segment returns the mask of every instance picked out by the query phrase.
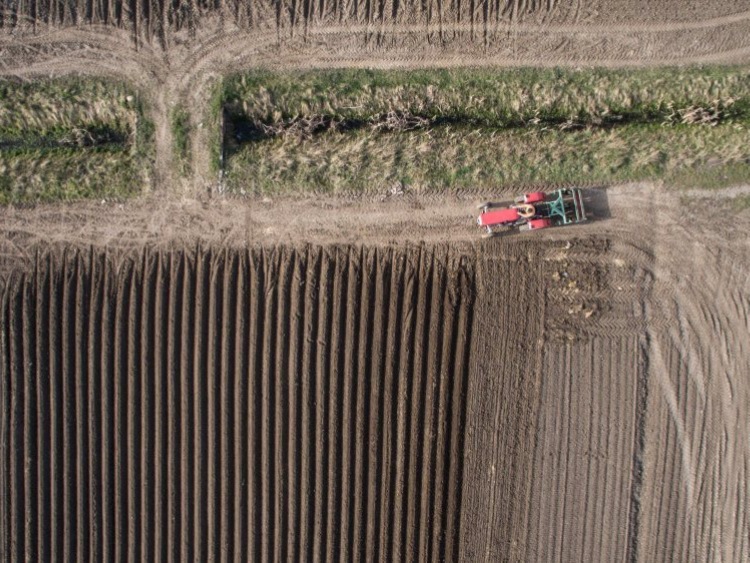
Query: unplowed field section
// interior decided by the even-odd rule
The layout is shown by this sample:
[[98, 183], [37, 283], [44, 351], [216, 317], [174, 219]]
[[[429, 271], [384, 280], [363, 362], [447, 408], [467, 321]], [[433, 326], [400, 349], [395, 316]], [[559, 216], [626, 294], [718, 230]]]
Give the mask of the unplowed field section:
[[2, 390], [2, 511], [0, 551], [11, 560], [232, 560], [455, 560], [458, 550], [465, 418], [474, 289], [473, 264], [448, 248], [311, 248], [140, 254], [137, 259], [115, 259], [99, 253], [39, 258], [34, 272], [14, 277], [6, 287], [1, 314]]

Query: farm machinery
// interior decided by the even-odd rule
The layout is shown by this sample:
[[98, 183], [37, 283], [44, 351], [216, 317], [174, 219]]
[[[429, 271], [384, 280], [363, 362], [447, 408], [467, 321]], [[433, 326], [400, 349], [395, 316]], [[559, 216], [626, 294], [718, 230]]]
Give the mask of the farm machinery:
[[519, 197], [511, 204], [498, 204], [490, 202], [485, 202], [478, 207], [481, 211], [476, 223], [486, 231], [484, 236], [488, 237], [496, 235], [512, 228], [516, 228], [521, 231], [542, 229], [550, 227], [579, 223], [587, 219], [581, 192], [579, 188], [563, 188], [550, 193], [540, 192], [528, 193]]

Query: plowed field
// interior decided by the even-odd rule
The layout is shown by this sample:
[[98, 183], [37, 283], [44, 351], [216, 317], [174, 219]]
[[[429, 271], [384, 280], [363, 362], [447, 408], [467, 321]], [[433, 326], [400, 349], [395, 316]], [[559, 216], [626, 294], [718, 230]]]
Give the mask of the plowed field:
[[11, 559], [48, 560], [53, 554], [69, 560], [236, 558], [240, 560], [453, 559], [457, 550], [469, 344], [471, 336], [474, 275], [471, 263], [448, 249], [309, 248], [300, 250], [281, 248], [246, 252], [203, 250], [174, 254], [148, 253], [117, 261], [102, 254], [75, 254], [39, 259], [34, 272], [12, 281], [2, 312], [2, 428], [3, 552]]
[[[0, 331], [0, 554], [7, 559], [128, 559], [340, 560], [601, 561], [746, 560], [749, 554], [747, 405], [749, 395], [750, 248], [744, 239], [732, 238], [718, 194], [654, 211], [655, 191], [642, 185], [607, 190], [611, 218], [541, 236], [510, 236], [474, 244], [465, 241], [459, 204], [408, 211], [413, 221], [445, 224], [453, 242], [389, 244], [376, 237], [422, 238], [421, 227], [394, 213], [392, 235], [370, 233], [370, 246], [240, 246], [244, 237], [261, 230], [263, 241], [291, 235], [266, 230], [287, 207], [259, 213], [237, 233], [228, 228], [243, 222], [230, 215], [223, 231], [209, 214], [203, 219], [232, 244], [209, 244], [188, 250], [131, 248], [28, 252], [3, 277]], [[323, 234], [299, 222], [300, 232], [325, 239], [352, 223], [331, 221]], [[311, 225], [342, 212], [309, 208]], [[747, 213], [734, 215], [735, 225], [747, 225]], [[23, 238], [7, 236], [22, 251]]]
[[[747, 0], [632, 0], [409, 2], [227, 0], [219, 3], [134, 0], [118, 13], [109, 9], [117, 3], [0, 0], [0, 75], [17, 79], [80, 73], [125, 79], [144, 94], [155, 129], [155, 194], [135, 202], [104, 202], [1, 209], [0, 235], [0, 560], [129, 560], [606, 561], [750, 561], [750, 338], [750, 217], [747, 185], [711, 192], [679, 192], [662, 185], [615, 186], [607, 190], [610, 212], [587, 225], [478, 242], [471, 206], [476, 198], [512, 198], [517, 193], [385, 194], [377, 200], [313, 197], [296, 200], [238, 201], [219, 197], [211, 157], [211, 96], [221, 77], [250, 68], [414, 68], [470, 66], [649, 66], [748, 62], [750, 27]], [[176, 107], [191, 114], [191, 178], [177, 176], [170, 116]], [[711, 158], [694, 171], [715, 171]], [[304, 240], [329, 246], [298, 246]]]
[[[729, 212], [711, 191], [712, 211], [701, 199], [654, 211], [655, 191], [643, 185], [607, 190], [610, 219], [538, 236], [510, 236], [474, 244], [465, 241], [461, 204], [407, 211], [413, 221], [444, 224], [453, 242], [389, 244], [372, 231], [369, 246], [240, 246], [242, 239], [262, 230], [261, 240], [289, 238], [289, 231], [266, 231], [288, 207], [258, 213], [245, 227], [233, 214], [222, 231], [209, 215], [203, 219], [232, 244], [209, 244], [189, 250], [128, 248], [57, 251], [16, 257], [3, 282], [0, 316], [0, 554], [9, 559], [47, 559], [56, 554], [78, 559], [389, 560], [533, 561], [538, 560], [746, 560], [750, 550], [747, 510], [750, 449], [742, 429], [748, 427], [749, 246], [719, 220]], [[420, 239], [423, 232], [397, 212], [391, 218], [394, 237]], [[323, 234], [301, 221], [300, 232], [326, 239], [352, 223], [331, 221]], [[311, 226], [342, 212], [309, 208]], [[734, 225], [746, 225], [747, 215], [737, 214]], [[23, 238], [7, 236], [22, 250]]]

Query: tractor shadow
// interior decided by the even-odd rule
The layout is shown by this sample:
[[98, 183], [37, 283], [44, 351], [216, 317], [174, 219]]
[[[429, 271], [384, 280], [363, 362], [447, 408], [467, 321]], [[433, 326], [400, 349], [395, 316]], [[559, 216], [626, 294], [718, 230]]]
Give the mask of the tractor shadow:
[[608, 194], [605, 187], [599, 187], [595, 188], [585, 188], [581, 192], [588, 221], [591, 222], [608, 219], [612, 217], [609, 202]]

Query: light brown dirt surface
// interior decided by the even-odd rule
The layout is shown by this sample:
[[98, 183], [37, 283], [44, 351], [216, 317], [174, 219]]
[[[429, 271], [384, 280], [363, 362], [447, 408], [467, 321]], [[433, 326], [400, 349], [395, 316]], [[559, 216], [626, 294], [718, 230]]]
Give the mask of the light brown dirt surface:
[[208, 245], [296, 244], [310, 242], [322, 244], [347, 243], [383, 244], [404, 242], [475, 241], [477, 232], [472, 228], [477, 194], [429, 195], [410, 194], [395, 196], [385, 193], [366, 197], [299, 196], [264, 200], [237, 198], [174, 199], [156, 195], [127, 202], [98, 202], [80, 203], [73, 206], [62, 204], [41, 205], [31, 208], [5, 208], [0, 226], [0, 274], [10, 272], [21, 264], [33, 265], [36, 247], [71, 246], [84, 249], [91, 245], [118, 250], [133, 249], [146, 245], [161, 249], [168, 249], [200, 241]]
[[748, 443], [740, 429], [748, 423], [746, 410], [750, 362], [746, 347], [749, 326], [748, 240], [731, 234], [740, 221], [722, 228], [720, 217], [705, 216], [707, 201], [654, 210], [657, 194], [646, 189], [621, 200], [622, 194], [609, 194], [613, 216], [621, 214], [629, 220], [606, 234], [587, 239], [582, 253], [573, 241], [560, 241], [547, 248], [543, 263], [546, 292], [545, 344], [541, 356], [539, 401], [534, 411], [534, 455], [526, 473], [529, 480], [524, 533], [510, 538], [524, 548], [517, 560], [638, 560], [649, 561], [704, 560], [741, 561], [748, 557]]

